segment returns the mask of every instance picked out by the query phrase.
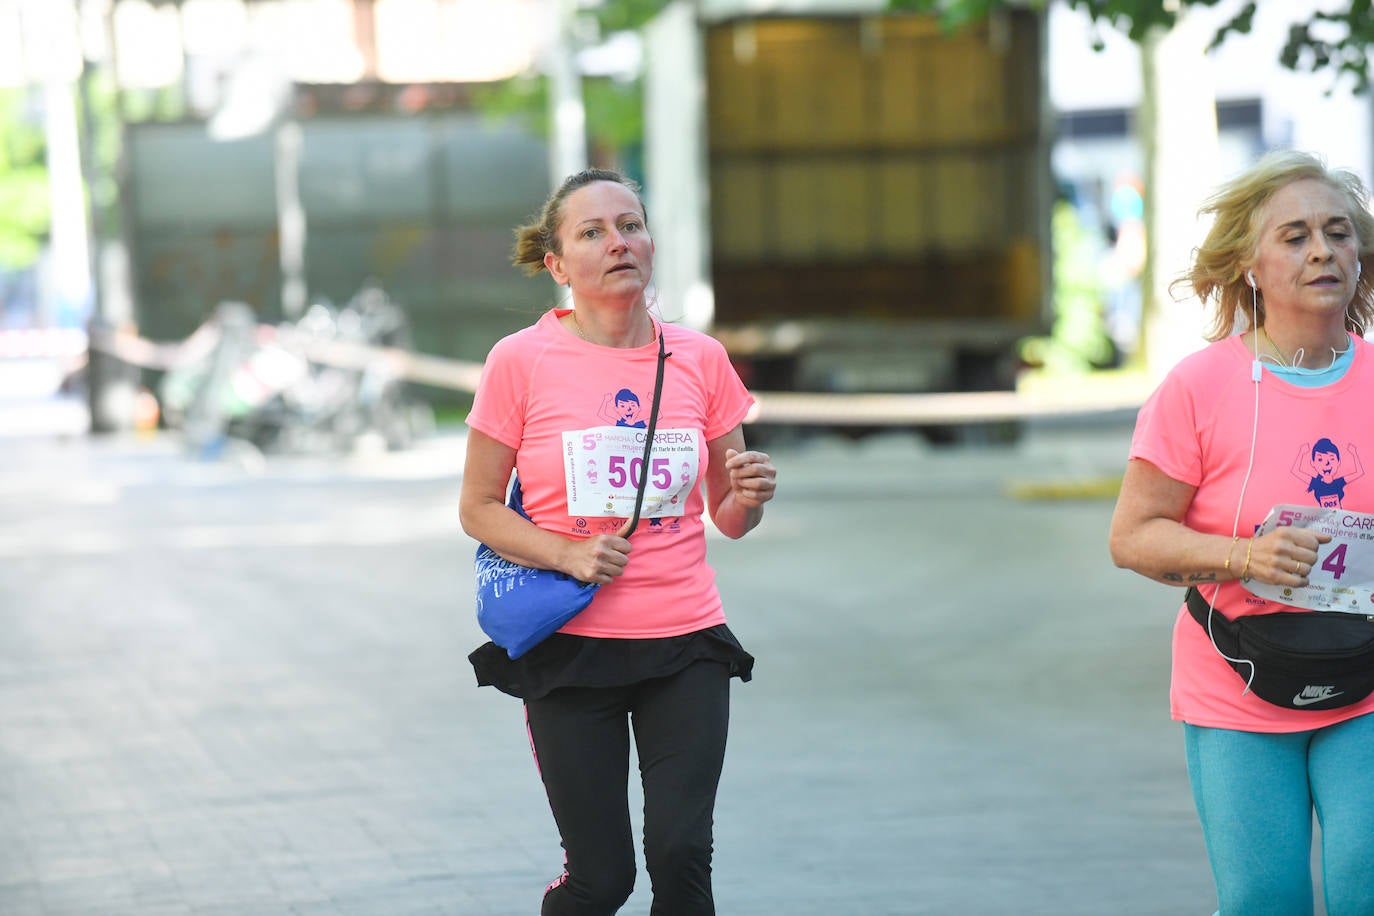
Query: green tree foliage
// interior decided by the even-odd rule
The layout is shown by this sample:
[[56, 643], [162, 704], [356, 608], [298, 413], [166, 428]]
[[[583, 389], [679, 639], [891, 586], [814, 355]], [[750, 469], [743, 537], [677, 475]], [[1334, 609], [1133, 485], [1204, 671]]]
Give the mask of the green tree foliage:
[[[0, 269], [12, 270], [27, 268], [36, 261], [50, 232], [51, 207], [46, 139], [38, 109], [32, 104], [33, 89], [0, 89]], [[96, 131], [94, 156], [100, 167], [87, 191], [97, 203], [96, 216], [105, 232], [113, 231], [118, 193], [114, 164], [118, 155], [119, 131], [115, 115], [116, 95], [107, 77], [98, 81], [92, 93], [91, 103], [94, 109], [91, 125]], [[91, 138], [82, 136], [82, 143], [92, 142]]]
[[[583, 78], [582, 84], [589, 142], [596, 148], [618, 150], [638, 143], [643, 135], [642, 87], [639, 80], [619, 80], [603, 77]], [[548, 77], [538, 74], [527, 74], [479, 86], [474, 93], [475, 104], [486, 116], [498, 119], [514, 117], [524, 120], [536, 133], [547, 134], [550, 129], [548, 117]]]
[[1097, 368], [1109, 367], [1116, 358], [1115, 348], [1105, 328], [1103, 312], [1107, 292], [1100, 276], [1100, 242], [1082, 221], [1077, 211], [1069, 201], [1061, 199], [1054, 204], [1052, 223], [1052, 249], [1054, 253], [1054, 321], [1049, 336], [1024, 338], [1020, 344], [1020, 354], [1027, 364], [1041, 367], [1050, 375], [1078, 375]]
[[[642, 80], [589, 77], [582, 81], [588, 140], [593, 149], [613, 153], [635, 148], [643, 139]], [[481, 87], [475, 94], [475, 102], [482, 111], [494, 118], [519, 117], [540, 133], [548, 133], [548, 79], [541, 74], [524, 74]], [[670, 0], [604, 0], [601, 4], [581, 12], [578, 32], [585, 44], [601, 41], [618, 32], [637, 31], [659, 14]]]
[[655, 17], [667, 4], [668, 0], [605, 0], [602, 4], [587, 11], [593, 18], [602, 34], [608, 34], [618, 31], [626, 31], [637, 30]]
[[[1348, 74], [1355, 80], [1355, 92], [1363, 93], [1369, 91], [1371, 78], [1369, 52], [1374, 45], [1374, 10], [1370, 0], [1353, 0], [1346, 11], [1333, 13], [1316, 13], [1309, 22], [1294, 24], [1281, 55], [1281, 62], [1291, 69], [1315, 71], [1333, 69], [1340, 74]], [[1333, 41], [1318, 37], [1328, 26], [1332, 27]], [[1253, 15], [1254, 2], [1246, 5]]]
[[26, 111], [27, 92], [21, 90], [0, 90], [0, 269], [24, 269], [35, 262], [50, 228], [50, 205], [45, 136], [36, 118], [30, 117]]
[[[1287, 68], [1300, 71], [1332, 73], [1336, 79], [1349, 75], [1357, 92], [1368, 92], [1371, 77], [1369, 51], [1374, 45], [1374, 0], [1351, 0], [1342, 11], [1312, 13], [1308, 19], [1293, 22], [1279, 61]], [[1086, 12], [1094, 23], [1117, 27], [1139, 44], [1154, 28], [1170, 29], [1189, 7], [1215, 7], [1220, 0], [1062, 0], [1068, 7]], [[939, 14], [946, 27], [953, 29], [982, 20], [995, 11], [1012, 6], [1011, 0], [889, 0], [889, 9]], [[1258, 0], [1251, 0], [1218, 29], [1211, 46], [1215, 47], [1234, 34], [1248, 34], [1252, 28]], [[1043, 11], [1049, 0], [1028, 0], [1023, 4]]]

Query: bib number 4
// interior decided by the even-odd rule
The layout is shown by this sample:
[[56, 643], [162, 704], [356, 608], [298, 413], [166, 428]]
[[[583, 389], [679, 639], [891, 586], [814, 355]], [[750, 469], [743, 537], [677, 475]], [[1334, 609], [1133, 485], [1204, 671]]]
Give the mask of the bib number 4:
[[1368, 614], [1374, 609], [1374, 515], [1337, 507], [1305, 506], [1283, 504], [1274, 507], [1256, 532], [1257, 537], [1281, 527], [1290, 526], [1316, 531], [1331, 539], [1317, 549], [1319, 553], [1315, 566], [1308, 572], [1308, 582], [1301, 587], [1270, 585], [1253, 580], [1245, 584], [1246, 588], [1259, 597], [1291, 606], [1311, 610], [1335, 610]]
[[1321, 561], [1320, 568], [1332, 574], [1334, 580], [1340, 580], [1346, 570], [1345, 560], [1347, 548], [1347, 543], [1342, 542], [1337, 544], [1325, 560]]

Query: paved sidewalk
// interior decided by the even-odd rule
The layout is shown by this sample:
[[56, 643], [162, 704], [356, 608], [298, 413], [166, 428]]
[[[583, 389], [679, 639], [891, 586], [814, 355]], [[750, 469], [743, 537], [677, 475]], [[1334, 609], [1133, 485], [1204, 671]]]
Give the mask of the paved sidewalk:
[[[471, 614], [471, 549], [455, 513], [462, 441], [453, 437], [408, 454], [333, 462], [235, 457], [214, 466], [187, 461], [168, 440], [7, 440], [0, 499], [0, 913], [10, 916], [225, 914], [530, 916], [562, 859], [513, 699], [475, 688], [464, 655], [481, 640]], [[1125, 431], [1084, 425], [1036, 430], [1014, 448], [932, 450], [897, 435], [853, 444], [831, 438], [774, 447], [782, 484], [764, 526], [739, 543], [713, 538], [710, 552], [735, 630], [759, 659], [755, 682], [735, 689], [732, 737], [717, 817], [716, 887], [721, 916], [1211, 914], [1215, 903], [1165, 693], [1173, 592], [1112, 568], [1104, 544], [1111, 499], [1091, 496], [1121, 472]], [[648, 913], [647, 875], [623, 913]]]

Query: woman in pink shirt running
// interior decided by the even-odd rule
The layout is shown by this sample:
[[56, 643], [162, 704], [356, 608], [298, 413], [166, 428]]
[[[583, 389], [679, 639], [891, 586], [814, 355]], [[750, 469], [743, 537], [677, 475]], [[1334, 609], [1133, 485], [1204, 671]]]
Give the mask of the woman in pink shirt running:
[[[1329, 535], [1291, 525], [1255, 535], [1273, 506], [1286, 503], [1374, 513], [1374, 482], [1364, 477], [1358, 455], [1374, 453], [1374, 356], [1362, 336], [1374, 313], [1374, 291], [1360, 264], [1374, 253], [1374, 223], [1360, 179], [1299, 151], [1272, 152], [1223, 187], [1202, 209], [1215, 220], [1183, 283], [1212, 308], [1211, 345], [1179, 362], [1140, 411], [1110, 535], [1113, 561], [1161, 583], [1189, 587], [1227, 617], [1298, 610], [1251, 593], [1250, 581], [1297, 590], [1306, 585]], [[1310, 916], [1315, 906], [1311, 870], [1313, 811], [1321, 822], [1323, 882], [1328, 916], [1374, 915], [1374, 696], [1348, 705], [1300, 693], [1288, 707], [1268, 702], [1252, 693], [1184, 603], [1174, 625], [1170, 709], [1183, 726], [1189, 774], [1223, 916]]]
[[[633, 731], [644, 794], [644, 846], [655, 915], [707, 916], [715, 912], [711, 884], [712, 819], [726, 741], [730, 677], [750, 678], [753, 661], [728, 628], [706, 554], [704, 512], [726, 537], [739, 538], [758, 525], [775, 488], [776, 472], [767, 453], [746, 449], [741, 424], [753, 402], [718, 342], [706, 335], [657, 320], [646, 298], [655, 250], [638, 190], [616, 172], [592, 169], [573, 175], [550, 197], [537, 221], [518, 230], [514, 261], [532, 274], [544, 270], [569, 289], [572, 308], [551, 308], [532, 326], [500, 340], [489, 354], [471, 412], [460, 509], [464, 531], [515, 563], [558, 571], [601, 586], [587, 608], [555, 634], [514, 661], [490, 642], [471, 655], [479, 682], [523, 699], [530, 739], [566, 854], [563, 873], [543, 893], [542, 916], [600, 916], [617, 912], [633, 890], [636, 863], [627, 797], [630, 736]], [[643, 460], [645, 422], [654, 393], [660, 341], [668, 352], [652, 455]], [[631, 538], [626, 535], [626, 515], [646, 474], [643, 519]], [[506, 495], [513, 469], [520, 480], [528, 521], [506, 506]]]

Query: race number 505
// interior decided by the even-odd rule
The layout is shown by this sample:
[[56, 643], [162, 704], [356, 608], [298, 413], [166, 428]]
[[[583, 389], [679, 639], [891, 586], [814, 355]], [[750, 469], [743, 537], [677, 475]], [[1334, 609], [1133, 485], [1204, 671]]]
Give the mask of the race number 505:
[[[625, 456], [616, 455], [609, 457], [607, 465], [608, 470], [607, 481], [612, 487], [619, 488], [627, 485], [637, 489], [640, 485], [640, 478], [643, 468], [643, 458], [637, 457], [627, 459]], [[672, 472], [668, 458], [653, 458], [650, 465], [650, 480], [656, 490], [666, 490], [672, 485]]]

